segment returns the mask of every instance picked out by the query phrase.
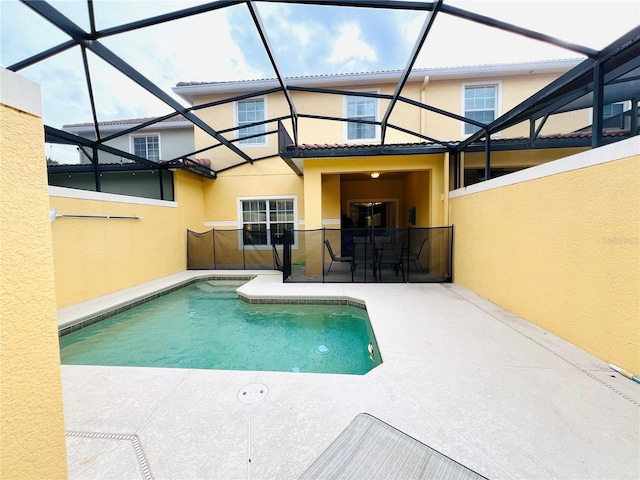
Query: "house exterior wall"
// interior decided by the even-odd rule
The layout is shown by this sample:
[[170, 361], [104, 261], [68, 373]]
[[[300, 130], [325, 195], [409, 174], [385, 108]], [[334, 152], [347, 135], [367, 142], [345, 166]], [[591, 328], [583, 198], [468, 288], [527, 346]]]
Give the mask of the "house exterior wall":
[[[368, 198], [397, 199], [399, 203], [399, 226], [407, 226], [408, 222], [404, 213], [410, 206], [419, 205], [417, 211], [421, 222], [418, 226], [442, 225], [445, 215], [443, 203], [441, 197], [444, 193], [444, 179], [443, 155], [409, 155], [405, 156], [310, 159], [305, 161], [305, 206], [305, 224], [307, 229], [321, 228], [321, 218], [332, 218], [336, 209], [331, 209], [326, 216], [323, 211], [328, 202], [309, 202], [308, 190], [316, 190], [319, 199], [321, 194], [323, 176], [378, 171], [383, 171], [393, 165], [393, 172], [405, 172], [409, 175], [402, 181], [386, 181], [383, 173], [376, 181], [342, 182], [340, 196], [342, 212], [349, 213], [348, 201]], [[409, 205], [410, 200], [416, 203]]]
[[[129, 153], [133, 153], [132, 140], [132, 136], [148, 134], [158, 135], [160, 142], [160, 160], [170, 160], [174, 158], [179, 158], [187, 153], [195, 151], [194, 145], [194, 130], [191, 126], [187, 126], [178, 128], [168, 128], [163, 125], [162, 128], [152, 126], [134, 133], [116, 138], [105, 143], [106, 145]], [[130, 160], [119, 156], [104, 152], [98, 152], [98, 155], [100, 163], [129, 163]], [[96, 140], [95, 133], [85, 131], [76, 133], [76, 134], [92, 140]], [[91, 163], [88, 157], [81, 150], [79, 153], [80, 163]], [[102, 133], [103, 136], [112, 134], [115, 130], [109, 129], [106, 133]], [[121, 129], [129, 128], [133, 125], [123, 125]]]
[[[208, 226], [238, 227], [238, 217], [235, 199], [259, 191], [261, 195], [288, 194], [295, 191], [300, 203], [299, 216], [307, 230], [340, 224], [340, 214], [348, 212], [348, 198], [360, 195], [364, 198], [397, 198], [399, 203], [399, 218], [407, 224], [405, 210], [418, 204], [418, 226], [438, 226], [447, 223], [447, 198], [442, 199], [442, 185], [449, 184], [449, 168], [445, 155], [411, 157], [409, 162], [416, 171], [428, 171], [428, 196], [423, 200], [418, 199], [426, 190], [416, 183], [406, 180], [391, 193], [382, 191], [390, 186], [384, 178], [376, 183], [366, 182], [358, 187], [362, 193], [356, 195], [357, 190], [347, 193], [344, 187], [338, 190], [336, 182], [340, 173], [405, 171], [405, 158], [395, 157], [342, 158], [336, 161], [305, 159], [303, 182], [293, 188], [271, 180], [282, 175], [291, 175], [280, 159], [267, 160], [221, 172], [205, 195]], [[498, 84], [498, 115], [507, 111], [561, 75], [558, 71], [548, 73], [494, 72], [482, 76], [436, 76], [409, 79], [401, 93], [404, 97], [464, 116], [464, 86], [468, 84]], [[389, 120], [390, 124], [446, 141], [465, 139], [462, 122], [428, 111], [424, 111], [399, 100]], [[354, 142], [346, 139], [346, 122], [298, 118], [298, 144], [340, 144], [373, 143], [369, 140]], [[297, 113], [333, 117], [346, 117], [346, 97], [342, 95], [290, 91]], [[568, 152], [555, 151], [546, 153], [516, 152], [492, 154], [492, 167], [523, 168], [563, 156]], [[236, 124], [236, 101], [197, 110], [197, 114], [219, 132]], [[382, 79], [375, 85], [369, 77], [363, 84], [355, 74], [350, 85], [333, 88], [357, 92], [375, 92], [392, 96], [396, 87], [396, 80]], [[574, 130], [588, 124], [588, 112], [579, 112], [548, 119], [544, 129], [560, 128], [562, 132]], [[282, 93], [265, 95], [265, 118], [272, 118], [290, 115], [289, 107]], [[232, 84], [222, 93], [196, 93], [193, 100], [194, 106], [223, 101], [251, 87], [248, 82], [240, 82], [242, 90], [234, 91]], [[267, 136], [266, 146], [235, 145], [254, 158], [277, 154], [277, 134]], [[200, 153], [202, 158], [210, 158], [214, 164], [234, 163], [230, 158], [236, 155], [224, 146]], [[387, 144], [423, 141], [419, 138], [388, 127], [385, 138]], [[219, 143], [197, 128], [194, 134], [196, 148], [201, 149]], [[527, 123], [500, 133], [497, 137], [528, 136], [530, 127]], [[469, 168], [483, 168], [484, 153], [466, 154], [465, 165]], [[378, 120], [383, 117], [390, 100], [380, 99], [378, 103]], [[293, 131], [290, 121], [284, 121], [285, 126], [291, 135]], [[267, 131], [275, 129], [275, 124], [266, 126]], [[235, 138], [235, 133], [226, 133], [227, 138]], [[341, 211], [336, 211], [336, 201], [340, 203]], [[265, 182], [266, 175], [276, 175]]]
[[60, 188], [50, 186], [50, 205], [62, 215], [67, 214], [114, 216], [139, 216], [141, 220], [113, 219], [59, 218], [52, 224], [57, 302], [58, 308], [110, 293], [184, 270], [186, 266], [186, 229], [201, 230], [204, 220], [202, 178], [189, 172], [177, 171], [175, 175], [176, 202], [170, 202]]
[[[565, 149], [533, 150], [505, 151], [491, 152], [491, 167], [518, 168], [523, 168], [567, 157], [588, 150], [583, 148], [569, 148]], [[485, 152], [464, 153], [465, 168], [484, 168], [485, 164]]]
[[563, 338], [594, 355], [634, 373], [640, 372], [640, 254], [639, 241], [640, 223], [640, 137], [636, 137], [493, 180], [450, 193], [451, 220], [455, 228], [454, 257], [454, 281], [521, 317]]
[[223, 229], [233, 229], [242, 228], [238, 214], [238, 205], [237, 198], [242, 197], [259, 197], [266, 198], [276, 196], [288, 196], [297, 198], [298, 221], [305, 222], [304, 208], [303, 179], [298, 176], [279, 158], [274, 158], [260, 161], [237, 167], [219, 174], [216, 180], [204, 180], [204, 211], [206, 226]]
[[67, 479], [66, 451], [55, 297], [53, 257], [49, 216], [40, 90], [39, 86], [3, 68], [0, 73], [0, 189], [2, 201], [0, 208], [0, 302], [1, 308], [0, 335], [0, 399], [2, 420], [0, 426], [0, 477], [10, 479]]
[[[533, 74], [531, 75], [510, 75], [486, 77], [481, 76], [462, 79], [453, 79], [439, 80], [435, 78], [428, 79], [423, 95], [423, 102], [435, 107], [464, 116], [463, 95], [463, 89], [465, 85], [499, 84], [498, 107], [498, 116], [507, 112], [560, 76], [560, 74]], [[427, 110], [425, 114], [425, 121], [424, 132], [435, 138], [446, 140], [460, 140], [465, 138], [462, 128], [462, 122]], [[541, 132], [567, 133], [589, 124], [588, 112], [578, 110], [578, 112], [555, 115], [548, 120]], [[500, 132], [496, 137], [511, 138], [529, 135], [529, 124], [525, 122]]]

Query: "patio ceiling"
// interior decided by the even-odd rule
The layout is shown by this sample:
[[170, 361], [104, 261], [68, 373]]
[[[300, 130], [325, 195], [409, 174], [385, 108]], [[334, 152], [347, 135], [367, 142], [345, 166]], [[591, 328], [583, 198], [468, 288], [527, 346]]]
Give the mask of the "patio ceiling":
[[[595, 49], [458, 7], [445, 0], [431, 2], [400, 0], [280, 0], [278, 4], [323, 6], [332, 9], [355, 8], [409, 11], [424, 14], [424, 21], [406, 58], [406, 64], [398, 73], [393, 95], [370, 94], [387, 100], [387, 107], [375, 124], [380, 127], [381, 134], [379, 143], [360, 147], [300, 145], [297, 127], [301, 118], [312, 118], [335, 122], [346, 122], [346, 118], [325, 116], [314, 113], [299, 113], [291, 92], [306, 91], [321, 95], [349, 94], [348, 90], [333, 90], [301, 86], [284, 74], [280, 64], [282, 58], [271, 40], [271, 34], [259, 12], [258, 5], [274, 3], [269, 0], [217, 0], [98, 30], [93, 0], [86, 0], [90, 28], [83, 28], [49, 2], [21, 0], [22, 5], [57, 28], [64, 35], [64, 41], [6, 66], [10, 71], [19, 72], [72, 49], [78, 49], [81, 54], [77, 68], [84, 73], [97, 141], [92, 141], [45, 124], [45, 138], [47, 143], [75, 145], [92, 158], [97, 172], [99, 152], [108, 152], [152, 167], [165, 168], [188, 168], [213, 179], [221, 171], [241, 165], [279, 156], [301, 175], [300, 160], [306, 157], [409, 154], [447, 151], [455, 155], [462, 151], [485, 149], [488, 154], [497, 142], [490, 140], [491, 134], [523, 122], [529, 122], [531, 132], [528, 138], [501, 144], [500, 149], [536, 148], [538, 141], [547, 148], [582, 145], [595, 147], [611, 141], [620, 140], [619, 136], [603, 136], [603, 104], [630, 100], [634, 106], [629, 112], [632, 127], [629, 135], [638, 135], [637, 103], [640, 96], [640, 27], [636, 27], [603, 49]], [[128, 33], [239, 6], [247, 8], [250, 23], [242, 27], [256, 32], [273, 72], [273, 86], [208, 105], [213, 109], [228, 102], [270, 93], [283, 95], [287, 105], [287, 115], [264, 120], [266, 135], [278, 136], [277, 147], [268, 156], [256, 157], [236, 146], [235, 134], [239, 127], [233, 125], [220, 129], [206, 123], [198, 113], [202, 106], [185, 106], [173, 96], [105, 45], [106, 40]], [[571, 51], [585, 59], [568, 72], [489, 124], [485, 124], [408, 99], [402, 94], [407, 81], [415, 69], [415, 64], [435, 25], [446, 16], [483, 26], [488, 30], [499, 30]], [[226, 149], [225, 161], [209, 166], [186, 164], [186, 159], [196, 157], [201, 151], [186, 151], [166, 162], [157, 163], [108, 146], [107, 141], [166, 120], [179, 114], [212, 139], [208, 148]], [[98, 58], [165, 105], [168, 113], [117, 133], [101, 131], [98, 94], [88, 54]], [[427, 110], [475, 125], [481, 129], [461, 142], [427, 137], [419, 132], [403, 129], [390, 122], [391, 114], [399, 104]], [[539, 138], [542, 126], [551, 114], [593, 107], [593, 124], [588, 135], [546, 138]], [[389, 129], [399, 130], [415, 138], [415, 142], [399, 145], [386, 142]], [[285, 130], [282, 121], [291, 125], [291, 131]], [[189, 48], [204, 48], [193, 43]], [[37, 32], [24, 32], [31, 36]]]

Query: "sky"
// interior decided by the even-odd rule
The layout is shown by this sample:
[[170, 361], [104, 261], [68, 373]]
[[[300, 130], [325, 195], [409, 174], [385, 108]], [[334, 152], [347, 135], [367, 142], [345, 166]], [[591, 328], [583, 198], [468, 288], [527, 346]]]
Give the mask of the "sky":
[[[282, 73], [291, 76], [379, 71], [404, 68], [427, 14], [420, 12], [256, 2], [257, 7]], [[165, 91], [184, 104], [170, 89], [179, 81], [217, 81], [270, 78], [275, 76], [245, 3], [200, 15], [99, 40], [107, 47]], [[600, 49], [640, 24], [640, 2], [636, 0], [444, 0], [448, 4], [595, 49]], [[414, 67], [439, 67], [571, 58], [582, 58], [577, 53], [439, 13]], [[65, 124], [93, 121], [80, 50], [76, 47], [17, 73], [42, 85], [44, 123], [59, 129]], [[89, 52], [88, 56], [99, 121], [164, 115], [170, 111], [168, 107]], [[65, 35], [17, 0], [0, 0], [0, 64], [5, 67], [67, 40]], [[98, 30], [203, 3], [199, 1], [118, 0], [94, 0], [95, 17]], [[57, 0], [50, 3], [82, 28], [89, 30], [88, 4], [83, 0]], [[70, 161], [69, 147], [48, 146], [47, 155], [64, 162]]]

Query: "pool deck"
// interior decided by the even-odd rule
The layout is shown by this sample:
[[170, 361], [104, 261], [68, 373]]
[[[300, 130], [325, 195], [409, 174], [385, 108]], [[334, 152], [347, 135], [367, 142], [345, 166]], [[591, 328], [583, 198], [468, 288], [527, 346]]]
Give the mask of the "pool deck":
[[[364, 376], [298, 373], [79, 366], [62, 365], [69, 479], [294, 479], [299, 477], [360, 412], [367, 412], [490, 479], [640, 479], [640, 385], [611, 370], [606, 363], [455, 284], [283, 284], [280, 274], [262, 273], [241, 288], [247, 298], [343, 298], [365, 301], [384, 363]], [[58, 311], [62, 326], [202, 275], [225, 272], [185, 272]], [[248, 392], [251, 403], [238, 401], [242, 391]], [[261, 388], [267, 396], [256, 395]]]

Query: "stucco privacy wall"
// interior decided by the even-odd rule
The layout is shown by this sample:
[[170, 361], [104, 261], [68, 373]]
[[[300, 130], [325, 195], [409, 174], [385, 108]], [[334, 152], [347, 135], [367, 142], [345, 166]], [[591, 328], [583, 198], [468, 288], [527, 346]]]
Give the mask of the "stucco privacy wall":
[[61, 479], [67, 477], [67, 470], [60, 365], [58, 345], [51, 233], [48, 211], [47, 183], [40, 90], [39, 86], [11, 72], [0, 68], [0, 199], [0, 360], [0, 478], [15, 479]]
[[52, 224], [57, 302], [58, 308], [97, 297], [181, 271], [186, 269], [186, 229], [202, 231], [204, 222], [202, 178], [189, 172], [177, 171], [174, 177], [175, 195], [176, 201], [172, 202], [54, 187], [49, 187], [51, 208], [56, 209], [59, 215], [81, 215], [139, 217], [139, 219], [115, 219], [58, 217]]
[[640, 137], [636, 137], [455, 191], [450, 193], [450, 217], [455, 229], [454, 258], [454, 281], [533, 323], [563, 338], [606, 361], [635, 373], [640, 372], [640, 223]]

